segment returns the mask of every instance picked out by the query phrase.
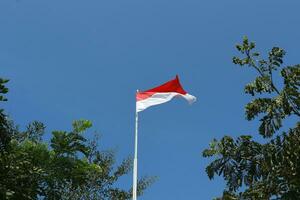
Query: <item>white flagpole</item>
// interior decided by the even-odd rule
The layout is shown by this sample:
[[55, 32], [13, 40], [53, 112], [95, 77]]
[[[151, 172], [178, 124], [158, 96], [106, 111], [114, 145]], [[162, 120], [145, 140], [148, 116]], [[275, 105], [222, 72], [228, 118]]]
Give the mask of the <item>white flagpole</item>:
[[[137, 152], [138, 148], [137, 150], [138, 144], [138, 113], [136, 109], [135, 118], [135, 146], [134, 150], [135, 150], [134, 154], [134, 158], [133, 173], [133, 195], [132, 193], [133, 197], [132, 200], [137, 200]], [[137, 91], [138, 93], [138, 90]]]

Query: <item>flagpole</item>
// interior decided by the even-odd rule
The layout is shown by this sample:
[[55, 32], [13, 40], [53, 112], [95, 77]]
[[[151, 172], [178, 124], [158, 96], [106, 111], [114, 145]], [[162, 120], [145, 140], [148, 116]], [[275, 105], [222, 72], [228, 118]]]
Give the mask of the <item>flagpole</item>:
[[[137, 149], [138, 145], [138, 113], [136, 109], [135, 116], [135, 138], [134, 157], [133, 174], [133, 187], [132, 200], [137, 200], [137, 153], [138, 147]], [[138, 90], [137, 91], [138, 93]]]

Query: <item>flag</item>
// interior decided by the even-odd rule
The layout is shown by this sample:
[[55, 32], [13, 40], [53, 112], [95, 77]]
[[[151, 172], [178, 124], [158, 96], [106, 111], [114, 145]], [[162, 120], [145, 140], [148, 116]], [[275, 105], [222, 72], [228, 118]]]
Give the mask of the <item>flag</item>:
[[176, 78], [163, 84], [159, 86], [145, 91], [137, 92], [136, 97], [136, 111], [138, 112], [142, 111], [151, 106], [152, 106], [168, 102], [169, 101], [175, 97], [182, 97], [188, 101], [191, 104], [196, 101], [196, 97], [193, 96], [187, 93], [182, 87], [180, 83], [179, 78], [177, 75]]

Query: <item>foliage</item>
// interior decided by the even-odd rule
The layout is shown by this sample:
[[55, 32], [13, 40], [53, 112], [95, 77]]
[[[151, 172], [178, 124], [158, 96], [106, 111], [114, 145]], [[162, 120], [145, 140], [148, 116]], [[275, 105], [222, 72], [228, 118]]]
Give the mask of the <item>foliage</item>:
[[[50, 143], [43, 142], [43, 135], [45, 131], [45, 126], [39, 122], [31, 122], [25, 131], [19, 131], [1, 110], [0, 121], [1, 134], [0, 167], [0, 199], [21, 200], [19, 199], [30, 200], [42, 199], [49, 200], [73, 199], [76, 200], [103, 200], [107, 199], [118, 200], [130, 199], [131, 195], [131, 189], [126, 190], [116, 186], [120, 178], [130, 172], [132, 168], [132, 159], [128, 158], [123, 160], [120, 165], [116, 165], [115, 153], [112, 151], [99, 151], [98, 141], [97, 137], [92, 140], [86, 138], [85, 133], [93, 124], [87, 120], [81, 120], [73, 121], [72, 131], [53, 131]], [[138, 194], [141, 195], [146, 188], [152, 183], [154, 179], [145, 177], [139, 181]], [[4, 85], [7, 81], [0, 80], [0, 93], [4, 94], [8, 91]], [[1, 95], [0, 100], [6, 100]]]
[[[14, 132], [12, 124], [12, 122], [8, 120], [6, 114], [5, 114], [3, 109], [0, 109], [0, 150], [2, 150], [6, 148]], [[8, 88], [4, 85], [8, 82], [8, 80], [0, 78], [0, 102], [7, 101], [7, 99], [4, 95], [8, 92]]]
[[[253, 140], [250, 135], [243, 135], [235, 139], [229, 136], [225, 136], [219, 141], [214, 139], [210, 144], [208, 149], [203, 151], [203, 157], [212, 157], [215, 159], [207, 166], [206, 171], [210, 179], [213, 179], [215, 175], [223, 176], [227, 186], [219, 200], [264, 200], [271, 199], [292, 200], [299, 199], [300, 195], [300, 124], [299, 120], [300, 114], [300, 95], [299, 91], [300, 81], [300, 65], [282, 67], [285, 52], [282, 48], [275, 47], [269, 52], [267, 60], [260, 58], [260, 53], [255, 51], [255, 43], [251, 42], [245, 37], [242, 44], [236, 46], [237, 50], [245, 57], [240, 58], [234, 57], [233, 62], [241, 66], [247, 66], [258, 71], [258, 77], [252, 82], [245, 86], [245, 93], [251, 95], [256, 98], [245, 106], [246, 112], [246, 119], [249, 121], [260, 117], [260, 123], [258, 131], [267, 142], [261, 143]], [[280, 131], [284, 120], [295, 122], [295, 126], [291, 128], [285, 127], [288, 131]], [[280, 70], [280, 78], [274, 78], [274, 71]]]

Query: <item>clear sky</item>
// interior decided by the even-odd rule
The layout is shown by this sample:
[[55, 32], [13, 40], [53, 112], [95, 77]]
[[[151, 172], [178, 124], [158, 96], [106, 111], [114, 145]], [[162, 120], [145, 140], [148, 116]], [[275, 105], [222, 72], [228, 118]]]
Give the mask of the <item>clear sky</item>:
[[[92, 120], [94, 125], [89, 138], [95, 130], [101, 133], [101, 149], [113, 148], [117, 151], [118, 160], [133, 154], [134, 133], [135, 89], [145, 90], [171, 79], [178, 73], [185, 90], [198, 97], [198, 101], [190, 107], [183, 99], [177, 99], [165, 104], [150, 108], [140, 114], [139, 157], [139, 175], [156, 175], [160, 179], [139, 199], [144, 200], [201, 200], [211, 199], [222, 192], [225, 183], [220, 178], [210, 182], [204, 170], [210, 160], [202, 158], [201, 153], [213, 138], [220, 138], [224, 135], [256, 134], [256, 123], [245, 121], [244, 106], [251, 98], [243, 94], [243, 85], [251, 80], [255, 74], [250, 70], [234, 66], [231, 61], [232, 56], [237, 54], [233, 46], [242, 40], [242, 36], [248, 35], [250, 39], [256, 41], [260, 50], [268, 50], [273, 46], [279, 46], [287, 49], [286, 64], [299, 64], [299, 52], [300, 20], [299, 13], [300, 1], [294, 0], [254, 0], [250, 1], [234, 0], [183, 0], [46, 0], [0, 0], [0, 76], [11, 79], [9, 86], [9, 100], [5, 105], [6, 110], [22, 129], [31, 121], [36, 120], [44, 122], [47, 127], [46, 139], [50, 137], [51, 130], [69, 130], [72, 120], [82, 118]], [[121, 179], [120, 186], [128, 189], [132, 183], [131, 174]]]

